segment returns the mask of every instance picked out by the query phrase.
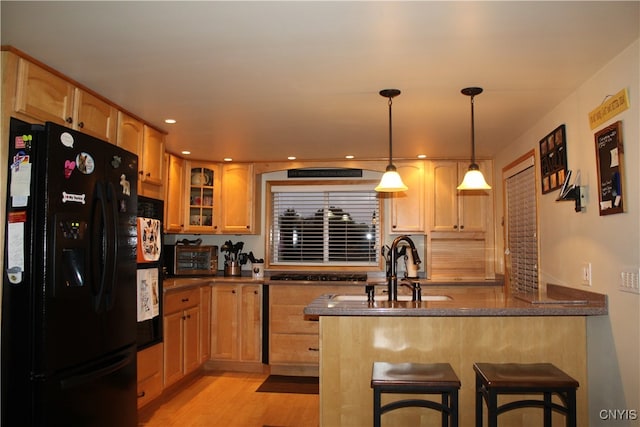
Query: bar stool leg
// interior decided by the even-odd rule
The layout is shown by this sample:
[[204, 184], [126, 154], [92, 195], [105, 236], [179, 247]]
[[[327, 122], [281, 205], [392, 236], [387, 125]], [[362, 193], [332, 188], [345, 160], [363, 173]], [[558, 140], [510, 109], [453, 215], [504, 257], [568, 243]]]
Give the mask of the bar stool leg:
[[544, 392], [543, 394], [544, 398], [544, 427], [551, 427], [552, 423], [552, 416], [551, 403], [552, 393], [548, 392]]
[[451, 400], [450, 404], [451, 412], [451, 427], [458, 427], [458, 403], [459, 405], [458, 398], [458, 392], [459, 391], [455, 390], [451, 393]]
[[497, 427], [497, 421], [498, 415], [497, 410], [498, 406], [497, 401], [498, 397], [496, 392], [492, 390], [487, 390], [487, 396], [488, 402], [487, 400], [488, 412], [488, 427]]
[[374, 419], [373, 426], [376, 427], [381, 427], [381, 395], [380, 390], [374, 388], [373, 396], [374, 400], [373, 402], [374, 408]]
[[449, 415], [445, 408], [449, 408], [449, 393], [447, 392], [442, 392], [441, 395], [441, 400], [443, 408], [442, 412], [441, 413], [441, 421], [442, 427], [449, 427]]
[[576, 393], [576, 389], [570, 389], [567, 393], [566, 397], [567, 399], [567, 406], [568, 408], [566, 416], [566, 427], [577, 427], [577, 410]]
[[483, 398], [482, 387], [480, 379], [476, 375], [476, 399], [475, 403], [476, 409], [476, 427], [482, 427], [483, 421], [483, 404], [484, 406]]

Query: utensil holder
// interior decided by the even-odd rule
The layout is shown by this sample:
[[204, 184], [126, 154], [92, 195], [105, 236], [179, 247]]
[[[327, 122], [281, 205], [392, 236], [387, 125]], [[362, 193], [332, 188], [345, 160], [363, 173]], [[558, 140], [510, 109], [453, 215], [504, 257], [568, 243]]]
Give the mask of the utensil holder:
[[238, 262], [234, 261], [230, 261], [225, 263], [224, 270], [224, 276], [241, 276], [241, 266]]

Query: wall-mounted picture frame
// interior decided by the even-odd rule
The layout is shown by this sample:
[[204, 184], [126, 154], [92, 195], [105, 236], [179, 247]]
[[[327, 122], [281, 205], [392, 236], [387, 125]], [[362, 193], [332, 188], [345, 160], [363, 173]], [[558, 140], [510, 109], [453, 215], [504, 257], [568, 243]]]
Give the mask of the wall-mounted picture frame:
[[563, 123], [539, 141], [540, 148], [541, 182], [542, 193], [545, 194], [555, 190], [561, 187], [565, 179], [567, 171], [566, 134], [566, 128]]
[[599, 212], [600, 216], [619, 213], [624, 212], [624, 185], [623, 161], [622, 122], [618, 121], [595, 133], [596, 163], [598, 176]]

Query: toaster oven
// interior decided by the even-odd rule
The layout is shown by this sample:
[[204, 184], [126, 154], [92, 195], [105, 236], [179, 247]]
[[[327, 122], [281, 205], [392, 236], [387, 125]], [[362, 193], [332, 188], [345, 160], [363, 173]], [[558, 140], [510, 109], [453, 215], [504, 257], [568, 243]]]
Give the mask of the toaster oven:
[[186, 245], [178, 244], [174, 246], [173, 266], [173, 274], [177, 276], [211, 275], [212, 276], [217, 274], [218, 264], [218, 247], [206, 245]]

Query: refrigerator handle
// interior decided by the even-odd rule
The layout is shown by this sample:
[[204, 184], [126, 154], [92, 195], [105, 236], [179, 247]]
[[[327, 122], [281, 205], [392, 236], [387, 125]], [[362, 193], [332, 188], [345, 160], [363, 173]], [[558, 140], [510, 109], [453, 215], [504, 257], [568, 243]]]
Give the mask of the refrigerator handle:
[[106, 227], [107, 233], [107, 246], [108, 248], [106, 253], [105, 268], [106, 275], [104, 292], [105, 300], [105, 309], [108, 311], [112, 309], [115, 303], [117, 280], [117, 267], [119, 240], [118, 231], [118, 206], [117, 193], [113, 183], [109, 182], [106, 185], [107, 195], [106, 193], [107, 203], [107, 207], [106, 212], [108, 224]]
[[91, 278], [91, 288], [93, 296], [93, 304], [95, 312], [99, 312], [102, 304], [102, 298], [104, 291], [105, 269], [104, 271], [105, 259], [105, 240], [106, 203], [103, 186], [101, 182], [96, 182], [94, 194], [94, 200], [91, 223], [90, 242], [89, 248], [90, 252]]
[[80, 385], [106, 376], [123, 368], [129, 364], [131, 364], [133, 360], [133, 352], [127, 352], [127, 354], [118, 356], [115, 358], [107, 362], [106, 364], [95, 369], [88, 369], [85, 371], [64, 379], [60, 381], [60, 386], [62, 390], [69, 389]]

